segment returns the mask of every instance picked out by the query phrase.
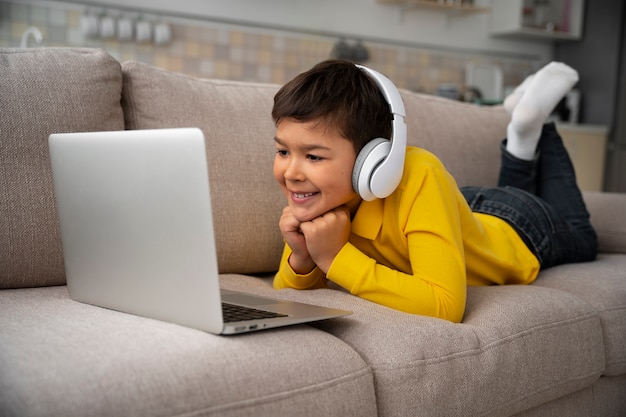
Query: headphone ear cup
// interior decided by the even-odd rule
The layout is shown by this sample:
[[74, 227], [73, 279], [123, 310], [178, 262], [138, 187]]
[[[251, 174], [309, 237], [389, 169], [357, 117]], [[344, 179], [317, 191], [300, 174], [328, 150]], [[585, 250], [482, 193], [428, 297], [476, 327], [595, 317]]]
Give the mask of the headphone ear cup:
[[362, 149], [357, 156], [353, 170], [352, 179], [353, 188], [364, 200], [369, 201], [376, 199], [378, 197], [372, 193], [370, 185], [372, 175], [375, 170], [388, 155], [391, 148], [391, 142], [383, 138], [376, 138], [367, 143]]

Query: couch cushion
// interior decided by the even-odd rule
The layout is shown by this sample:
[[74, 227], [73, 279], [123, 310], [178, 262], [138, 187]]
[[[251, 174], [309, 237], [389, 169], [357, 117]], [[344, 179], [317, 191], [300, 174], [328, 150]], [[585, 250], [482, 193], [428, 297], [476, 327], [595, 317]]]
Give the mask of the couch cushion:
[[506, 135], [506, 129], [510, 117], [502, 106], [479, 106], [430, 95], [401, 90], [401, 94], [406, 108], [407, 141], [409, 145], [425, 148], [439, 157], [460, 186], [468, 185], [483, 186], [496, 186], [500, 165], [500, 143]]
[[584, 199], [590, 214], [590, 220], [598, 236], [599, 252], [610, 252], [626, 254], [626, 194], [621, 193], [593, 192], [588, 191], [583, 193]]
[[[126, 62], [121, 65], [124, 73], [124, 88], [123, 101], [127, 129], [138, 129], [194, 126], [201, 128], [206, 136], [210, 177], [215, 208], [214, 212], [221, 273], [256, 273], [276, 270], [283, 243], [276, 223], [285, 202], [272, 176], [273, 144], [274, 127], [270, 115], [274, 96], [279, 86], [227, 81], [197, 79], [159, 69], [136, 62]], [[482, 107], [403, 90], [402, 94], [407, 112], [408, 144], [423, 147], [436, 153], [448, 167], [461, 185], [493, 185], [497, 181], [499, 154], [499, 144], [504, 136], [509, 117], [502, 107]]]
[[464, 415], [483, 415], [498, 416], [509, 415], [577, 391], [593, 383], [603, 372], [605, 360], [601, 321], [591, 306], [566, 292], [533, 286], [469, 287], [466, 315], [462, 325], [432, 318], [402, 313], [374, 304], [340, 291], [329, 289], [306, 291], [286, 290], [272, 291], [270, 279], [226, 277], [221, 284], [232, 289], [245, 288], [256, 293], [353, 310], [353, 315], [330, 322], [321, 322], [315, 326], [338, 337], [356, 350], [374, 370], [379, 414], [388, 416], [415, 415], [459, 416]]
[[51, 133], [59, 132], [124, 129], [123, 114], [120, 103], [122, 81], [120, 64], [103, 50], [59, 48], [37, 49], [0, 49], [0, 107], [3, 116], [0, 125], [0, 260], [0, 288], [11, 288], [63, 284], [65, 279], [58, 224], [53, 195], [47, 139]]
[[275, 154], [273, 140], [275, 131], [270, 112], [278, 86], [227, 81], [195, 79], [135, 62], [122, 63], [124, 78], [123, 103], [127, 129], [142, 129], [176, 127], [199, 127], [205, 134], [219, 266], [221, 273], [257, 273], [277, 270], [282, 251], [282, 240], [278, 227], [278, 220], [285, 202], [271, 171]]
[[[506, 129], [510, 117], [502, 106], [479, 106], [440, 97], [401, 90], [406, 109], [407, 139], [409, 145], [422, 147], [436, 154], [443, 162], [460, 186], [470, 185], [491, 186], [496, 185], [500, 167], [500, 143], [506, 134]], [[598, 234], [600, 252], [626, 253], [626, 194], [587, 191], [583, 193], [591, 218], [592, 223]]]
[[188, 328], [95, 307], [69, 300], [65, 286], [0, 291], [0, 398], [0, 414], [19, 416], [206, 416], [286, 416], [300, 415], [351, 416], [376, 416], [376, 405], [371, 370], [351, 348], [331, 335], [305, 325], [229, 337], [217, 336]]
[[594, 384], [576, 392], [515, 415], [515, 417], [558, 417], [562, 416], [573, 417], [587, 417], [591, 416], [614, 417], [621, 417], [626, 416], [626, 397], [624, 394], [626, 391], [626, 374], [619, 377], [600, 377]]
[[556, 289], [569, 293], [590, 304], [598, 313], [601, 319], [604, 338], [606, 361], [604, 375], [613, 376], [626, 374], [626, 272], [626, 254], [600, 254], [595, 262], [565, 265], [543, 271], [535, 284], [537, 286]]

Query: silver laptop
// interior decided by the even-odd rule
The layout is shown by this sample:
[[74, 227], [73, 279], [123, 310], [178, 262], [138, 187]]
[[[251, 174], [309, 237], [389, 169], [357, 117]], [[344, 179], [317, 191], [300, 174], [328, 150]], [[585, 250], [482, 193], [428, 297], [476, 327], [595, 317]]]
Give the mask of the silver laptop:
[[[50, 134], [49, 141], [55, 194], [59, 216], [68, 287], [71, 298], [78, 301], [129, 313], [175, 323], [217, 334], [232, 334], [344, 316], [351, 312], [298, 303], [282, 301], [224, 290], [220, 292], [204, 138], [202, 131], [195, 128], [167, 129], [58, 134]], [[234, 321], [223, 307], [224, 302], [234, 309], [252, 309], [252, 316], [235, 314], [238, 319]]]

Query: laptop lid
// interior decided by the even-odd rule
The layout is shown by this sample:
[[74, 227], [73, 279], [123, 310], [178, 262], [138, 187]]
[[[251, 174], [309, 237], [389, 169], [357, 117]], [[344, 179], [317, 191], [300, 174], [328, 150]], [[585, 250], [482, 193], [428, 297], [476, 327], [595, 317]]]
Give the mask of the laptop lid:
[[[305, 305], [304, 318], [291, 306], [286, 307], [288, 315], [269, 325], [258, 321], [241, 324], [223, 322], [204, 136], [200, 129], [192, 128], [51, 134], [49, 140], [56, 201], [59, 215], [68, 289], [72, 299], [116, 310], [184, 325], [213, 333], [235, 333], [345, 315], [349, 312]], [[252, 304], [271, 308], [270, 298]], [[238, 297], [229, 293], [230, 298], [241, 301], [248, 296]]]

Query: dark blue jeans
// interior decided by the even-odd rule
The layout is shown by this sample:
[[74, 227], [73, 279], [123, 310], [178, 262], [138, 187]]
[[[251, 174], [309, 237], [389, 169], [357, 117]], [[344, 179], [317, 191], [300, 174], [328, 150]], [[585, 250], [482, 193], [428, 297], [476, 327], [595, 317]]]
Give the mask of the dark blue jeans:
[[542, 269], [565, 263], [590, 261], [596, 258], [597, 250], [597, 239], [596, 234], [589, 220], [589, 215], [577, 184], [572, 163], [554, 124], [546, 124], [543, 128], [535, 159], [531, 161], [519, 160], [505, 150], [506, 138], [502, 143], [501, 169], [498, 187], [493, 188], [479, 187], [462, 187], [461, 190], [472, 211], [496, 216], [508, 222], [537, 257]]

